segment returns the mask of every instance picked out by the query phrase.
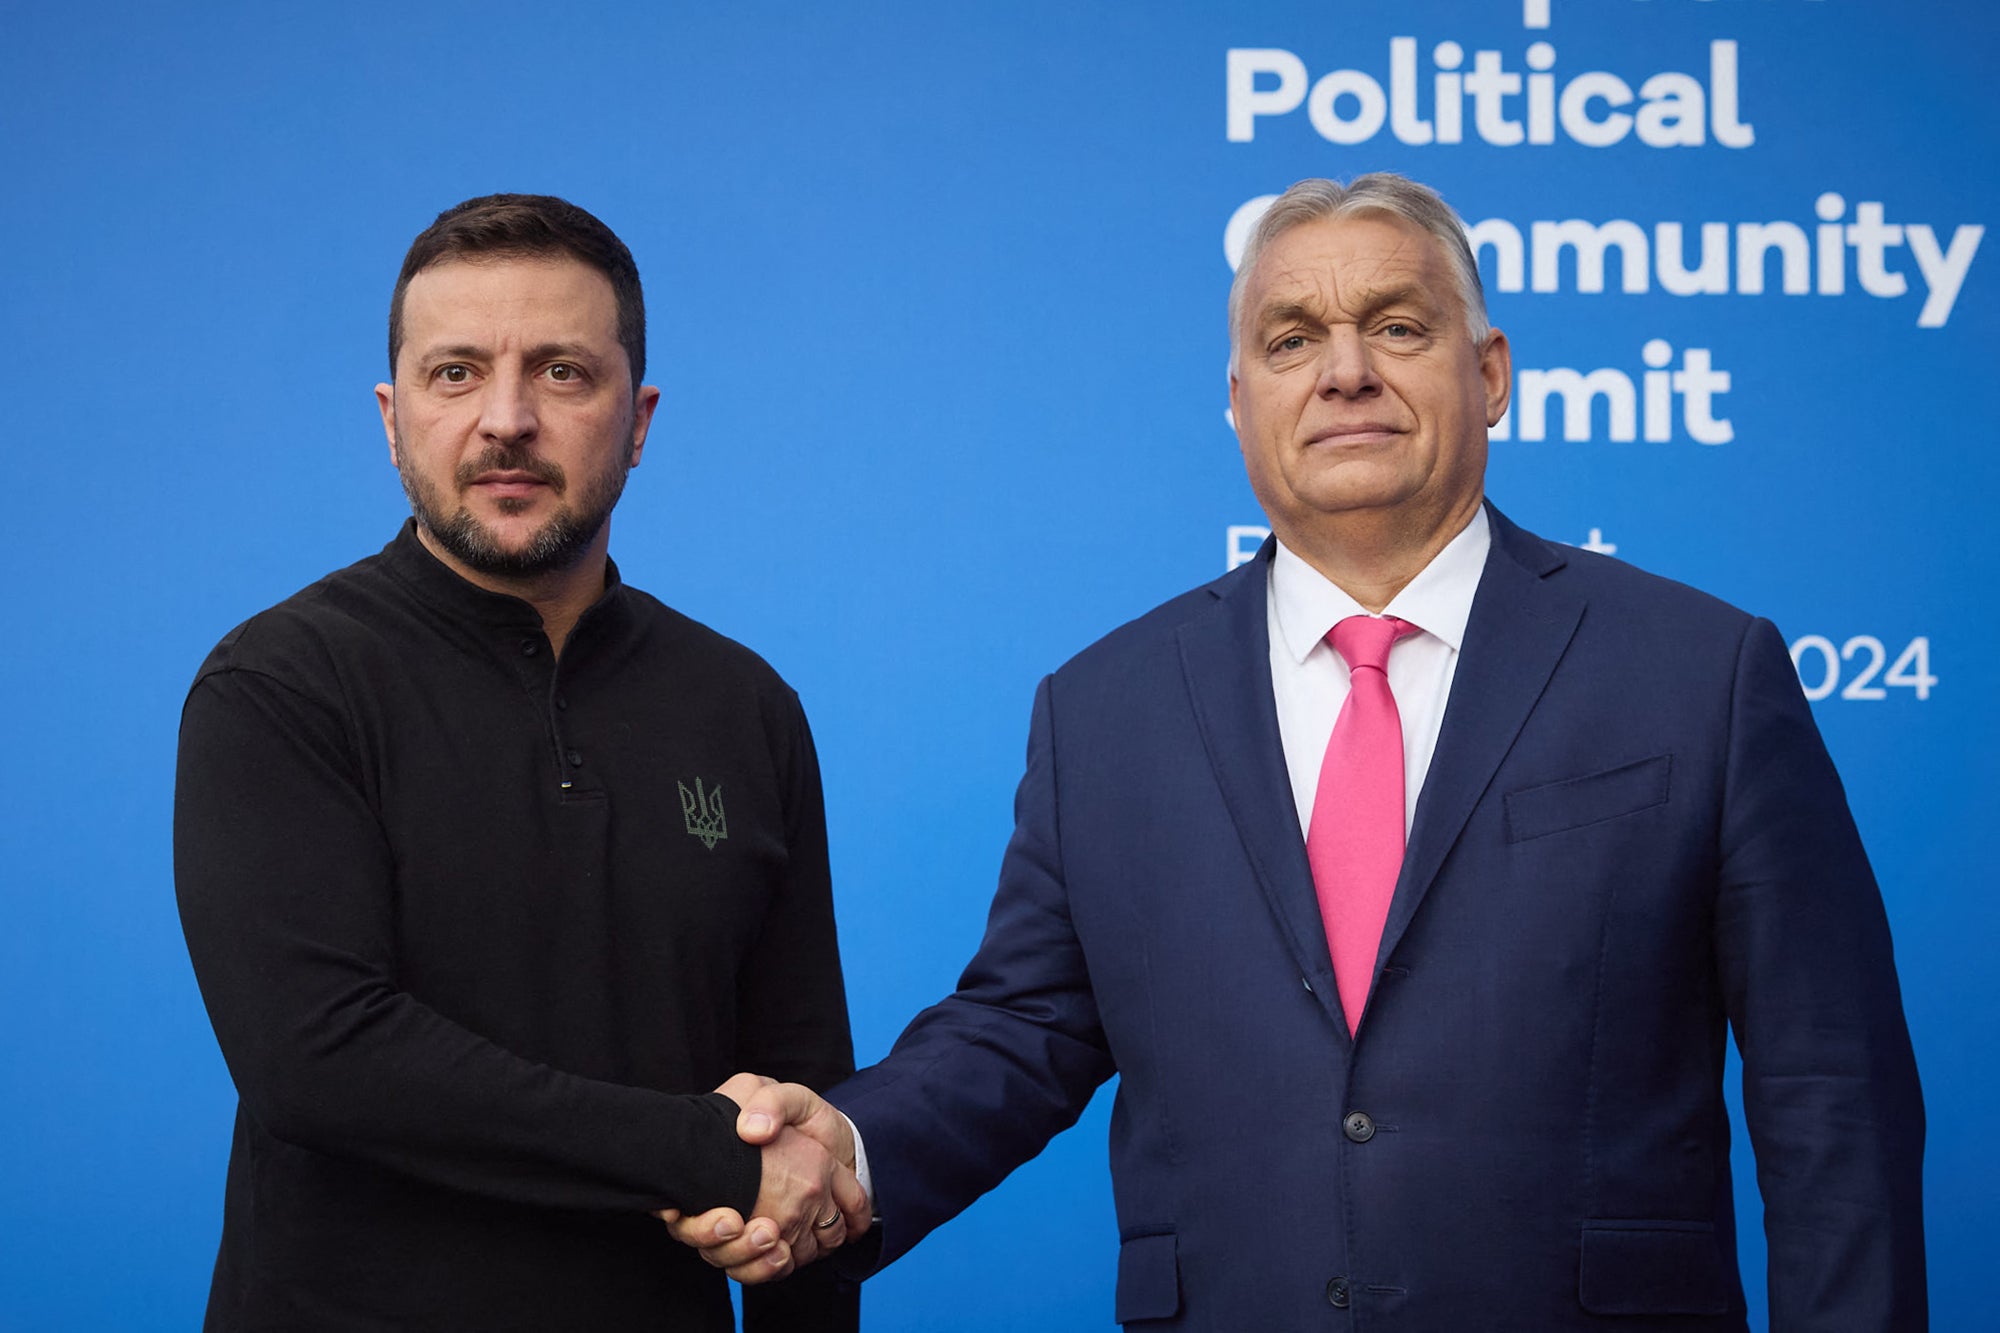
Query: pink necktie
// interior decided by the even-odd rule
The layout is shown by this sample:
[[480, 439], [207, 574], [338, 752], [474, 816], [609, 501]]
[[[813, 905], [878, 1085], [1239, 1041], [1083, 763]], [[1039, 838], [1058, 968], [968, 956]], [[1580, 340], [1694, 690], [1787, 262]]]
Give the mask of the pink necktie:
[[1404, 850], [1404, 758], [1400, 718], [1385, 672], [1392, 644], [1419, 628], [1398, 618], [1355, 615], [1336, 623], [1326, 638], [1350, 666], [1351, 690], [1338, 716], [1324, 756], [1307, 839], [1308, 858], [1329, 943], [1339, 996], [1352, 1033], [1358, 1029]]

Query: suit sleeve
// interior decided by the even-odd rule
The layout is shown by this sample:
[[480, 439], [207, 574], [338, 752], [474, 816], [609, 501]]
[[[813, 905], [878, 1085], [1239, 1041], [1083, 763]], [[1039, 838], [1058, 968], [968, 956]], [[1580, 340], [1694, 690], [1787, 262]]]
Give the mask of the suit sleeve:
[[1921, 1183], [1924, 1112], [1882, 901], [1840, 785], [1775, 627], [1759, 619], [1741, 645], [1732, 711], [1716, 921], [1718, 961], [1728, 1010], [1743, 1059], [1745, 1106], [1765, 1208], [1771, 1326], [1774, 1333], [1912, 1333], [1927, 1326]]
[[734, 1135], [735, 1106], [720, 1095], [680, 1096], [579, 1077], [516, 1056], [427, 1007], [397, 985], [391, 852], [358, 780], [340, 722], [331, 712], [267, 675], [242, 669], [212, 672], [196, 682], [183, 712], [175, 804], [175, 884], [191, 959], [244, 1112], [284, 1141], [389, 1169], [438, 1186], [499, 1200], [571, 1209], [749, 1208], [757, 1193], [761, 1163]]
[[886, 1265], [992, 1188], [1078, 1118], [1096, 1088], [1114, 1072], [1066, 897], [1059, 822], [1057, 741], [1052, 682], [1044, 679], [1035, 698], [1026, 769], [1015, 799], [1016, 828], [1007, 847], [983, 942], [949, 997], [916, 1017], [883, 1061], [833, 1091], [829, 1098], [852, 1119], [867, 1145], [882, 1232], [880, 1261]]
[[[787, 693], [774, 727], [778, 762], [785, 791], [788, 864], [784, 887], [767, 916], [755, 948], [739, 979], [737, 1068], [823, 1090], [853, 1072], [852, 1042], [837, 945], [821, 777], [810, 731], [795, 697]], [[860, 1284], [832, 1263], [812, 1264], [781, 1282], [744, 1287], [742, 1294], [744, 1333], [849, 1333], [859, 1327]]]

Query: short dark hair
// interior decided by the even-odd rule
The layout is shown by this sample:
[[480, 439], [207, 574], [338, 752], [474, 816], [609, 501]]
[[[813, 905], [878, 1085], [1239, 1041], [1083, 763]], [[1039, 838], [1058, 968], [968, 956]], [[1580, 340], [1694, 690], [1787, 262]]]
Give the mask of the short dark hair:
[[583, 209], [560, 198], [544, 195], [501, 193], [469, 199], [445, 211], [414, 240], [404, 260], [393, 291], [389, 314], [388, 345], [390, 376], [393, 381], [402, 340], [402, 317], [406, 289], [414, 276], [437, 263], [476, 256], [570, 256], [600, 271], [610, 282], [615, 297], [618, 340], [626, 352], [635, 393], [643, 378], [645, 365], [645, 314], [640, 274], [628, 248], [602, 221]]

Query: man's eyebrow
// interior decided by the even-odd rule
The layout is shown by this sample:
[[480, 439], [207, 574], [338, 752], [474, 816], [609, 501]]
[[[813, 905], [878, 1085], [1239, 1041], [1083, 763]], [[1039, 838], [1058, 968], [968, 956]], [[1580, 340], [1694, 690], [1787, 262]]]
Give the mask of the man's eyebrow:
[[1297, 301], [1285, 301], [1268, 306], [1257, 312], [1256, 327], [1265, 328], [1294, 323], [1318, 324], [1321, 319], [1317, 306]]
[[1378, 313], [1387, 308], [1398, 305], [1414, 305], [1429, 313], [1432, 307], [1432, 300], [1427, 287], [1416, 283], [1409, 283], [1379, 290], [1363, 290], [1360, 308], [1364, 313]]
[[420, 352], [420, 364], [442, 360], [470, 359], [477, 360], [488, 354], [486, 349], [477, 345], [462, 343], [426, 348]]
[[[1398, 305], [1414, 306], [1428, 314], [1433, 313], [1433, 301], [1426, 286], [1418, 283], [1406, 283], [1378, 290], [1365, 288], [1358, 291], [1355, 307], [1361, 317], [1371, 316]], [[1325, 318], [1318, 304], [1299, 301], [1280, 301], [1256, 312], [1254, 327], [1261, 330], [1297, 323], [1319, 326]]]
[[597, 353], [583, 343], [559, 341], [553, 341], [534, 346], [526, 351], [526, 359], [535, 362], [557, 359], [579, 361], [594, 365], [599, 358]]

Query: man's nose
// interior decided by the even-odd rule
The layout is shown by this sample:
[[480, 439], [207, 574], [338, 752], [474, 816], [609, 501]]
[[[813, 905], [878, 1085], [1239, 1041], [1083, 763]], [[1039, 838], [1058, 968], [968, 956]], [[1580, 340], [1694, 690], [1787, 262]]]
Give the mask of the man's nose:
[[1373, 365], [1372, 355], [1361, 329], [1352, 325], [1337, 325], [1329, 331], [1322, 349], [1317, 391], [1321, 397], [1357, 397], [1380, 391], [1381, 383]]
[[479, 428], [482, 435], [499, 442], [517, 442], [532, 439], [538, 427], [532, 379], [519, 371], [499, 369], [491, 376], [482, 395]]

